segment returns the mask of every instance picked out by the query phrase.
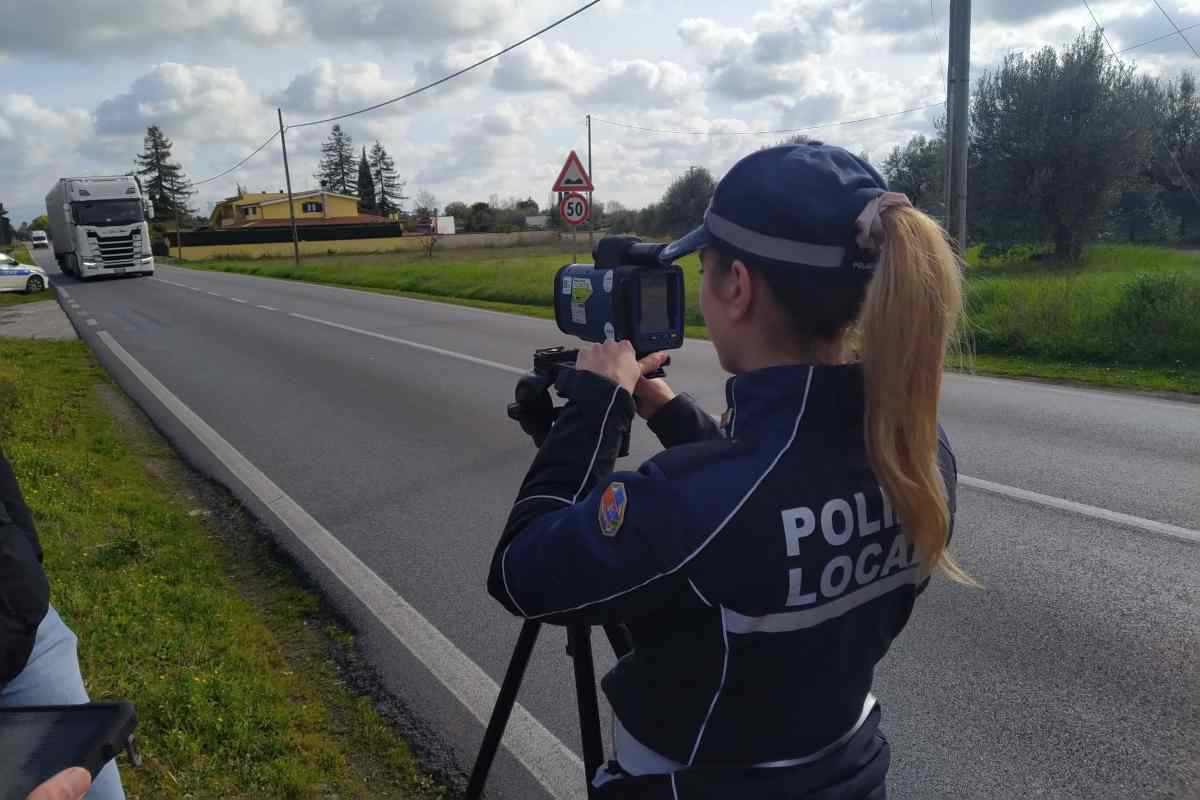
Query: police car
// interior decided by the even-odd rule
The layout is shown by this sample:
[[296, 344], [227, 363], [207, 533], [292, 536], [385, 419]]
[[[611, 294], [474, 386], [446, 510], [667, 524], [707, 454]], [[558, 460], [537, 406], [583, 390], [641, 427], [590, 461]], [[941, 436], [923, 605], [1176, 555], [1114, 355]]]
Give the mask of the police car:
[[19, 291], [27, 293], [41, 292], [49, 286], [50, 282], [46, 272], [39, 266], [19, 263], [12, 256], [0, 253], [0, 291]]

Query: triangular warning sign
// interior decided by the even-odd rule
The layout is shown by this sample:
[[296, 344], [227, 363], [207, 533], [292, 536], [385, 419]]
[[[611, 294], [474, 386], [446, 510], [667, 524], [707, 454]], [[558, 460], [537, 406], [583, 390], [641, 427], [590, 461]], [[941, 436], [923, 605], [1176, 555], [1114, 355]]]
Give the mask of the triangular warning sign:
[[577, 154], [572, 149], [552, 189], [555, 192], [588, 191], [593, 191], [593, 185]]

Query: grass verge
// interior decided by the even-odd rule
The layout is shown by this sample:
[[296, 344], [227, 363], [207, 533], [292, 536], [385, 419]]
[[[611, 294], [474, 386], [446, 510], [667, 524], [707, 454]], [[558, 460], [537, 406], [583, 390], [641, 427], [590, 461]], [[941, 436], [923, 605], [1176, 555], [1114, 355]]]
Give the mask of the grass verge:
[[413, 755], [367, 698], [345, 688], [337, 654], [353, 650], [352, 636], [331, 623], [315, 595], [301, 588], [290, 569], [265, 554], [267, 545], [226, 522], [241, 513], [231, 499], [213, 509], [214, 488], [188, 471], [98, 367], [82, 343], [0, 339], [0, 435], [37, 520], [56, 607], [79, 636], [82, 667], [92, 698], [126, 698], [137, 704], [144, 768], [121, 767], [129, 798], [435, 798], [445, 793], [417, 767]]
[[[969, 254], [968, 299], [979, 373], [1064, 380], [1116, 388], [1200, 393], [1200, 317], [1192, 310], [1200, 306], [1200, 252], [1141, 247], [1102, 246], [1093, 248], [1083, 265], [1058, 265], [1032, 260], [1032, 250], [1017, 259], [983, 259], [976, 250]], [[282, 260], [188, 262], [191, 268], [282, 278], [448, 302], [546, 318], [552, 317], [549, 291], [556, 270], [569, 259], [560, 249], [543, 247], [502, 250], [446, 250], [429, 259], [419, 254], [310, 258], [300, 267]], [[698, 305], [699, 273], [695, 257], [681, 261], [686, 275], [688, 336], [706, 336]]]

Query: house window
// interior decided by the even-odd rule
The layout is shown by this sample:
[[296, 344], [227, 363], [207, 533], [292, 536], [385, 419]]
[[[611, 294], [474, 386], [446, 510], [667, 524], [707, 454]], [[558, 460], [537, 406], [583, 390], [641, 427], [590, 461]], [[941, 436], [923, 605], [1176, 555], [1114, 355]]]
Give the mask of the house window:
[[310, 202], [312, 201], [303, 203], [303, 213], [321, 213], [323, 210], [323, 205], [319, 202]]
[[257, 216], [258, 208], [253, 206], [248, 206], [240, 209], [243, 216], [248, 217]]

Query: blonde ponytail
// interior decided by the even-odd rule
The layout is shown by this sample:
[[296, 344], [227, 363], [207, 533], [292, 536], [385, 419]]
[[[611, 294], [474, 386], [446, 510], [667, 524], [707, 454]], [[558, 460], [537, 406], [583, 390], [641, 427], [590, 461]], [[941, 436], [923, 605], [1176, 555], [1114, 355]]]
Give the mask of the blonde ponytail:
[[938, 567], [954, 581], [975, 584], [946, 551], [950, 520], [945, 486], [938, 465], [937, 415], [946, 351], [959, 332], [963, 291], [960, 264], [939, 225], [919, 210], [904, 206], [887, 209], [881, 215], [883, 233], [879, 268], [869, 284], [859, 322], [866, 389], [865, 427], [870, 464], [890, 499], [910, 541], [916, 546], [927, 573]]

